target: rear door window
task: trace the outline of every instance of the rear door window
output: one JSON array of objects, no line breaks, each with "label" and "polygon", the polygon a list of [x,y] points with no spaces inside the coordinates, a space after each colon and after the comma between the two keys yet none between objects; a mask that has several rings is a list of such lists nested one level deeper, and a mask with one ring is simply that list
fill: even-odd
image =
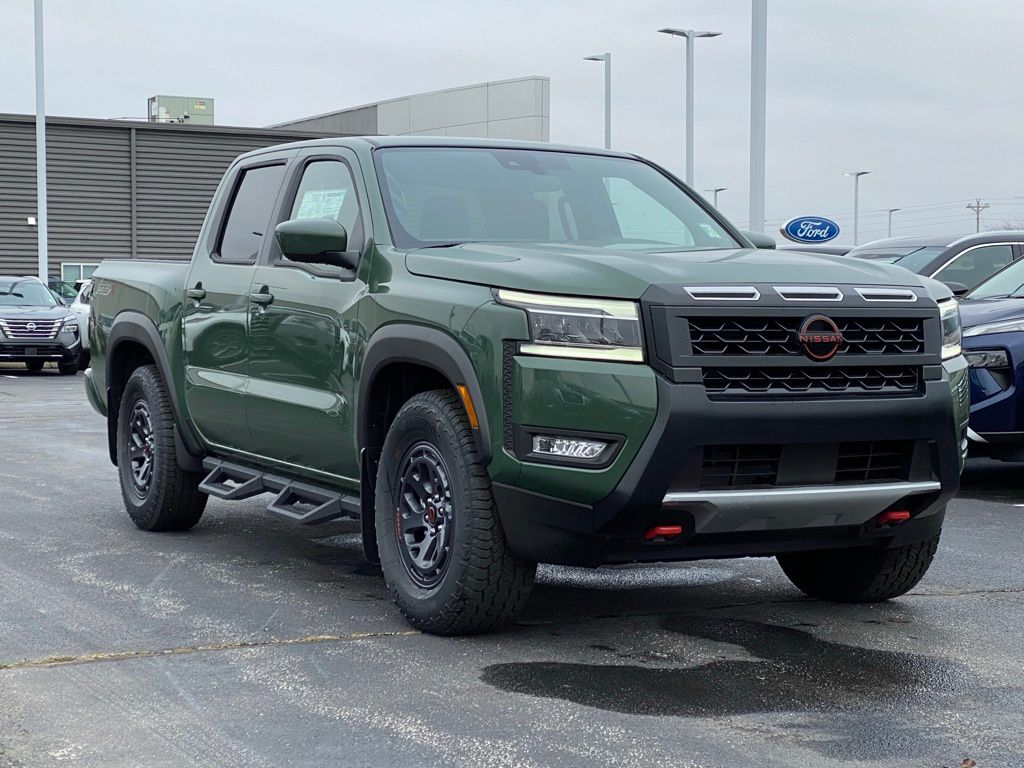
[{"label": "rear door window", "polygon": [[285,164],[279,164],[251,168],[243,171],[236,187],[236,191],[224,226],[217,254],[218,260],[239,263],[253,263],[260,249],[270,222],[272,212],[284,177]]},{"label": "rear door window", "polygon": [[966,250],[951,262],[934,274],[935,279],[962,284],[971,289],[988,277],[1009,264],[1014,258],[1012,244],[993,244]]}]

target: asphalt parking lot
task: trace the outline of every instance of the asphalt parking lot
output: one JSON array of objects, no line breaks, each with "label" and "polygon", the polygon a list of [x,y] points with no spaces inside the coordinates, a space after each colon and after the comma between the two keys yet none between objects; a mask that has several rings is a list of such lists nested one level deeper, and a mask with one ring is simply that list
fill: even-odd
[{"label": "asphalt parking lot", "polygon": [[0,368],[0,768],[58,765],[122,767],[193,766],[526,766],[959,766],[969,756],[982,768],[1024,766],[1024,554],[1024,467],[972,462],[961,498],[952,505],[936,563],[917,590],[883,606],[835,606],[803,599],[770,559],[590,570],[543,568],[529,611],[505,634],[454,640],[415,634],[398,618],[374,569],[363,562],[352,523],[303,528],[267,516],[259,499],[233,504],[213,499],[201,523],[186,535],[138,532],[123,511],[115,473],[105,454],[105,425],[86,404],[81,379]]}]

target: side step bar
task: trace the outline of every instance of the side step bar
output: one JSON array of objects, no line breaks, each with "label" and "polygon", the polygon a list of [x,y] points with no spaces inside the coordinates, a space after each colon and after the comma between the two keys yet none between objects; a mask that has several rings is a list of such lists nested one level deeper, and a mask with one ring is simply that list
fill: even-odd
[{"label": "side step bar", "polygon": [[359,496],[349,495],[330,489],[263,472],[243,465],[208,457],[203,462],[204,469],[208,470],[208,476],[200,483],[199,490],[211,496],[227,500],[241,500],[269,492],[278,494],[266,509],[273,514],[304,525],[312,525],[342,518],[359,518],[361,508]]}]

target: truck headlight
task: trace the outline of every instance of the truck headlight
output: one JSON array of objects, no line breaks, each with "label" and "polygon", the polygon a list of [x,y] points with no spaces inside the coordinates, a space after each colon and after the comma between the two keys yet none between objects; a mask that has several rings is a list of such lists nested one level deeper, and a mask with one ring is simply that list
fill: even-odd
[{"label": "truck headlight", "polygon": [[524,309],[528,315],[531,343],[520,345],[524,354],[628,362],[643,362],[642,340],[637,304],[630,301],[535,294],[502,289],[496,292],[498,300],[502,303]]},{"label": "truck headlight", "polygon": [[959,306],[953,299],[939,303],[942,338],[941,356],[943,360],[951,359],[961,354],[961,345],[962,339]]}]

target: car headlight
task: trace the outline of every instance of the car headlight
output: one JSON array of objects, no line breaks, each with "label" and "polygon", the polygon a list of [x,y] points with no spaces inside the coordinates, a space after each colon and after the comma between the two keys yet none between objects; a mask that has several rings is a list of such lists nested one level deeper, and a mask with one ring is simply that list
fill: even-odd
[{"label": "car headlight", "polygon": [[64,332],[70,332],[77,335],[79,332],[79,325],[75,316],[69,316],[64,319],[62,328],[60,329]]},{"label": "car headlight", "polygon": [[964,355],[970,368],[1005,369],[1009,367],[1009,359],[1006,350],[994,350],[965,350]]},{"label": "car headlight", "polygon": [[962,339],[959,306],[953,299],[939,303],[942,338],[941,356],[943,360],[951,359],[961,354],[961,345]]},{"label": "car headlight", "polygon": [[968,337],[995,333],[1018,332],[1024,331],[1024,319],[1011,320],[975,326],[965,330],[963,336]]},{"label": "car headlight", "polygon": [[521,345],[520,349],[524,354],[628,362],[643,362],[642,338],[637,304],[630,301],[535,294],[509,290],[499,290],[495,293],[500,302],[524,309],[528,315],[531,343]]}]

